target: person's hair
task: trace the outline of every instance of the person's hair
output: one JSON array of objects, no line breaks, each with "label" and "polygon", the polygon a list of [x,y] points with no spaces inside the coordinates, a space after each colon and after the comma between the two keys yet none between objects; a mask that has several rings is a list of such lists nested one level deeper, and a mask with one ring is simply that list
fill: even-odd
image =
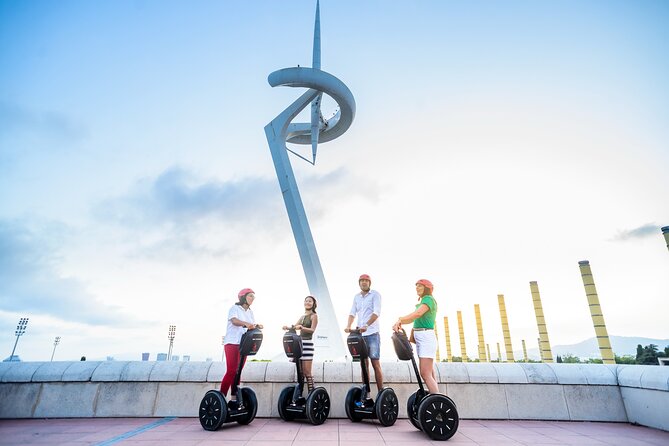
[{"label": "person's hair", "polygon": [[247,292],[249,293],[245,293],[243,296],[239,297],[239,302],[238,302],[234,305],[242,305],[247,304],[247,302],[246,297],[250,294],[253,292]]},{"label": "person's hair", "polygon": [[317,305],[317,301],[315,297],[310,295],[308,296],[306,296],[304,300],[306,301],[306,299],[310,298],[313,300],[313,304],[312,309],[311,311],[315,314],[317,313],[316,311]]},{"label": "person's hair", "polygon": [[419,298],[421,298],[427,295],[432,295],[432,290],[424,285],[423,286],[423,291]]}]

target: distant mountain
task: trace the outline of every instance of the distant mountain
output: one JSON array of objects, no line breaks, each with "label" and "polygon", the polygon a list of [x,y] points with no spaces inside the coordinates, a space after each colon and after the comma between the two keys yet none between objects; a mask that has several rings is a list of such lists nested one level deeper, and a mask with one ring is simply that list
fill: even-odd
[{"label": "distant mountain", "polygon": [[[663,350],[667,346],[669,346],[669,339],[658,339],[638,337],[610,336],[611,345],[614,352],[617,356],[629,355],[636,356],[636,349],[638,344],[645,346],[650,344],[654,344],[658,346],[659,350]],[[582,359],[595,358],[600,358],[601,356],[596,338],[592,337],[579,343],[568,345],[551,345],[553,356],[570,354],[578,357]],[[528,349],[528,356],[531,358],[539,358],[538,348],[533,349]],[[514,351],[516,359],[524,357],[522,351]]]}]

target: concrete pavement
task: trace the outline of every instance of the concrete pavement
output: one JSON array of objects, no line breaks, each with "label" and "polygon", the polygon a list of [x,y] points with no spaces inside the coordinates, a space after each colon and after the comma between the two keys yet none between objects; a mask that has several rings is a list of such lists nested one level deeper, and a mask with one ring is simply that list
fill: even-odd
[{"label": "concrete pavement", "polygon": [[166,418],[25,419],[0,420],[0,445],[101,445],[180,446],[184,445],[269,446],[331,446],[348,445],[383,446],[452,444],[463,445],[619,445],[657,446],[669,444],[669,432],[623,423],[507,420],[461,420],[458,432],[447,442],[432,442],[425,434],[415,429],[406,418],[398,420],[394,426],[384,427],[374,422],[351,423],[348,419],[330,419],[322,426],[313,426],[305,422],[286,422],[273,418],[257,418],[248,426],[227,424],[217,431],[209,432],[202,429],[197,418]]}]

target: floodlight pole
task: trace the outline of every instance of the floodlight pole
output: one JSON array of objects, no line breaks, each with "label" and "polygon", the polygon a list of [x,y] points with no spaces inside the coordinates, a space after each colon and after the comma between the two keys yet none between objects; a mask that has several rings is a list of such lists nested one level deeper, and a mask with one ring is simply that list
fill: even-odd
[{"label": "floodlight pole", "polygon": [[53,360],[56,348],[60,342],[61,338],[60,336],[56,336],[54,340],[54,345],[52,353],[51,360],[50,359],[51,363]]},{"label": "floodlight pole", "polygon": [[168,331],[168,338],[170,342],[169,343],[168,355],[167,360],[169,361],[171,360],[173,345],[173,343],[175,336],[176,325],[170,325]]},{"label": "floodlight pole", "polygon": [[19,322],[15,331],[16,340],[11,354],[9,360],[13,361],[14,354],[18,343],[19,338],[24,334],[29,320],[29,318],[21,318]]}]

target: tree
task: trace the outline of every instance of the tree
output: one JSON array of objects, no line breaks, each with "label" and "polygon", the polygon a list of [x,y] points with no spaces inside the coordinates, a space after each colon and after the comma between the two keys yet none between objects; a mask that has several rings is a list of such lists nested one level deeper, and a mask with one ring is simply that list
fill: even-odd
[{"label": "tree", "polygon": [[633,355],[625,355],[621,356],[615,355],[615,360],[616,364],[637,364],[636,359]]},{"label": "tree", "polygon": [[658,365],[658,361],[657,359],[661,354],[658,350],[658,346],[654,344],[650,344],[647,346],[643,347],[639,344],[637,347],[637,353],[636,360],[637,364]]},{"label": "tree", "polygon": [[556,361],[557,363],[561,363],[563,362],[562,359],[560,355],[557,355]]},{"label": "tree", "polygon": [[562,362],[565,363],[579,363],[581,362],[580,358],[571,354],[567,354],[562,357]]}]

